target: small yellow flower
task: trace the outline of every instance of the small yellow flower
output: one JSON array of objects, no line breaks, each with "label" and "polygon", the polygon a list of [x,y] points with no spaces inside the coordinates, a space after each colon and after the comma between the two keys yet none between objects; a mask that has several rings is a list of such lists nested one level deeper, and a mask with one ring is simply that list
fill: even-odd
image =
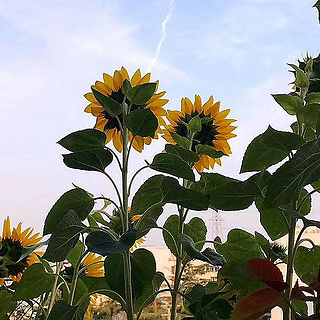
[{"label": "small yellow flower", "polygon": [[[228,155],[232,153],[229,145],[228,140],[237,136],[232,132],[237,127],[230,125],[237,120],[231,119],[226,119],[231,109],[220,111],[220,101],[214,103],[214,99],[212,95],[205,104],[202,104],[201,98],[199,95],[195,95],[195,100],[193,104],[188,98],[182,98],[181,103],[181,111],[168,111],[167,119],[169,120],[170,124],[166,125],[166,130],[163,136],[165,140],[172,144],[176,144],[169,133],[174,132],[184,137],[187,137],[188,133],[187,127],[182,123],[188,123],[193,117],[198,115],[201,119],[205,117],[210,121],[202,123],[201,130],[195,134],[192,149],[195,152],[195,146],[199,144],[214,147],[216,151],[221,151],[225,154]],[[212,158],[206,155],[201,155],[199,161],[194,166],[197,171],[201,172],[205,169],[213,168],[215,163],[221,165],[221,158]]]},{"label": "small yellow flower", "polygon": [[[122,103],[124,99],[124,95],[121,90],[124,80],[128,80],[132,87],[150,82],[151,74],[149,73],[142,77],[139,68],[130,79],[126,69],[123,66],[120,70],[116,70],[112,76],[105,73],[103,75],[103,82],[99,81],[95,81],[94,89],[120,103]],[[85,98],[91,103],[85,108],[85,112],[90,113],[97,118],[96,121],[95,128],[106,133],[107,137],[106,144],[112,140],[114,146],[118,152],[122,152],[123,144],[122,137],[119,124],[116,118],[110,115],[99,103],[92,92],[85,94]],[[163,91],[159,93],[154,93],[150,100],[144,105],[132,105],[131,110],[132,111],[145,108],[149,108],[158,119],[158,128],[155,134],[154,138],[157,139],[159,133],[163,133],[160,127],[165,125],[165,122],[163,118],[167,114],[163,107],[169,100],[161,98],[167,93]],[[137,136],[133,138],[132,133],[129,133],[129,141],[133,140],[132,145],[136,150],[140,152],[144,149],[144,144],[149,145],[152,141],[152,137],[143,137]],[[122,113],[118,116],[121,122],[122,120]],[[157,90],[158,88],[158,81],[157,83]]]},{"label": "small yellow flower", "polygon": [[[0,242],[2,246],[0,250],[0,256],[5,256],[13,262],[12,264],[4,265],[8,271],[8,275],[11,280],[15,282],[19,282],[23,274],[28,267],[33,264],[39,262],[36,253],[42,256],[43,252],[32,252],[26,257],[19,261],[23,248],[24,248],[38,244],[41,240],[40,233],[33,234],[33,229],[28,228],[22,231],[22,223],[20,222],[16,228],[11,229],[10,222],[10,218],[8,217],[4,221],[2,234],[2,238],[0,235]],[[4,284],[5,279],[0,277],[0,286]]]},{"label": "small yellow flower", "polygon": [[86,275],[92,277],[104,277],[104,266],[103,257],[97,254],[93,253],[88,253],[84,260],[83,260],[82,264],[84,267],[88,266],[85,272]]}]

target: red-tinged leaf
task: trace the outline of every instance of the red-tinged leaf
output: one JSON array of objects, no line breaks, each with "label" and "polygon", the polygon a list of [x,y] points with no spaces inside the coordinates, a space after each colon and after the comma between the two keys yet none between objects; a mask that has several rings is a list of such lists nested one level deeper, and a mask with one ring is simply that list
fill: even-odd
[{"label": "red-tinged leaf", "polygon": [[291,299],[296,300],[300,300],[306,297],[304,293],[305,292],[310,293],[308,294],[314,295],[314,289],[308,286],[299,286],[298,281],[299,280],[297,280],[294,287],[293,287],[291,295]]},{"label": "red-tinged leaf", "polygon": [[251,275],[267,285],[272,288],[279,292],[281,292],[288,288],[288,284],[284,282],[282,273],[276,265],[270,261],[265,259],[252,259],[245,264],[246,271]]},{"label": "red-tinged leaf", "polygon": [[236,306],[232,314],[231,320],[256,320],[264,314],[269,311],[273,308],[281,303],[282,299],[282,295],[277,291],[271,288],[265,288],[250,294],[240,301]]}]

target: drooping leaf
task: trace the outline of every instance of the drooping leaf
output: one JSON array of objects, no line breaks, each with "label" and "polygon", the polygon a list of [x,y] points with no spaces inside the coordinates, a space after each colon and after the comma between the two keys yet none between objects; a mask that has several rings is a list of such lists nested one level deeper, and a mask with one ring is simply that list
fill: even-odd
[{"label": "drooping leaf", "polygon": [[80,241],[78,241],[78,243],[72,249],[69,253],[67,257],[68,262],[69,262],[74,266],[76,265],[79,260],[81,256],[84,252],[85,251],[85,247],[83,243]]},{"label": "drooping leaf", "polygon": [[300,123],[305,125],[305,127],[307,127],[311,128],[315,130],[319,115],[320,108],[320,104],[309,104],[305,106],[306,107],[300,109],[297,113],[297,117]]},{"label": "drooping leaf", "polygon": [[285,235],[289,232],[289,217],[288,217],[276,207],[277,208],[264,208],[262,205],[262,199],[256,199],[255,204],[260,213],[260,222],[269,236],[273,241],[278,239]]},{"label": "drooping leaf", "polygon": [[125,123],[127,127],[132,133],[135,136],[147,137],[151,137],[153,138],[156,131],[158,127],[158,121],[156,117],[150,109],[138,109],[129,113],[125,118]]},{"label": "drooping leaf", "polygon": [[17,303],[13,298],[13,294],[8,291],[8,290],[3,289],[1,290],[0,291],[0,319],[6,320],[9,319],[8,314],[16,308]]},{"label": "drooping leaf", "polygon": [[222,151],[218,151],[213,147],[206,145],[202,145],[200,144],[196,146],[196,153],[200,155],[206,155],[212,158],[219,158],[225,155]]},{"label": "drooping leaf", "polygon": [[254,236],[247,232],[243,230],[238,229],[234,229],[229,232],[227,241],[224,244],[220,243],[220,244],[216,242],[214,246],[218,253],[219,253],[230,262],[242,263],[255,258],[264,258],[260,247],[257,241]]},{"label": "drooping leaf", "polygon": [[303,88],[308,88],[309,86],[309,80],[307,75],[297,66],[293,64],[287,64],[290,66],[295,70],[295,77],[296,77],[295,81],[295,85],[298,87]]},{"label": "drooping leaf", "polygon": [[110,116],[115,117],[117,117],[120,113],[121,115],[122,109],[121,104],[114,100],[110,97],[103,94],[91,87],[93,94],[96,99],[100,104],[107,112]]},{"label": "drooping leaf", "polygon": [[93,198],[89,196],[85,190],[79,188],[75,188],[64,193],[58,200],[51,209],[46,218],[44,226],[44,235],[51,233],[54,231],[59,223],[67,213],[71,210],[75,211],[77,215],[81,221],[85,220],[93,208],[94,206],[94,202]]},{"label": "drooping leaf", "polygon": [[[170,250],[176,257],[177,254],[176,247],[174,244],[175,241],[177,245],[180,243],[179,234],[179,217],[176,215],[171,215],[166,221],[163,227],[166,230],[163,230],[163,237],[167,246]],[[197,217],[193,217],[188,223],[184,225],[184,233],[191,237],[194,242],[201,242],[196,245],[196,249],[201,250],[204,244],[206,238],[207,230],[206,226],[203,220]],[[169,231],[173,237],[173,240],[170,234],[166,231]]]},{"label": "drooping leaf", "polygon": [[290,94],[274,94],[272,95],[276,102],[290,115],[295,115],[298,110],[303,106],[303,101],[299,96]]},{"label": "drooping leaf", "polygon": [[[151,252],[145,249],[137,249],[130,255],[132,272],[132,278],[134,297],[134,302],[142,295],[144,290],[149,286],[153,279],[156,273],[156,263],[154,257]],[[123,262],[123,258],[122,254],[113,254],[106,257],[105,262],[105,278],[109,287],[123,297],[125,296],[124,275]]]},{"label": "drooping leaf", "polygon": [[155,156],[150,166],[153,169],[160,172],[168,173],[180,178],[183,178],[190,181],[195,181],[195,177],[193,171],[189,165],[188,164],[188,163],[183,160],[178,156],[172,154],[166,153],[160,153]]},{"label": "drooping leaf", "polygon": [[173,154],[180,157],[182,159],[187,162],[191,162],[193,163],[199,161],[199,156],[194,152],[186,149],[177,145],[166,144],[165,149],[167,153],[172,154]]},{"label": "drooping leaf", "polygon": [[319,141],[312,141],[304,145],[296,152],[292,158],[281,166],[272,176],[268,185],[264,206],[269,208],[278,205],[284,205],[290,203],[294,197],[298,197],[301,188],[320,179],[320,154]]},{"label": "drooping leaf", "polygon": [[230,182],[214,190],[210,195],[209,199],[211,207],[222,210],[227,211],[242,210],[248,208],[252,204],[256,197],[261,197],[262,195],[260,190],[258,186],[254,183],[250,181],[240,181],[236,182]]},{"label": "drooping leaf", "polygon": [[147,83],[139,85],[133,87],[127,91],[126,95],[130,102],[137,105],[142,105],[149,101],[154,93],[156,89],[157,84],[155,83]]},{"label": "drooping leaf", "polygon": [[46,272],[44,267],[39,262],[28,267],[17,286],[14,296],[15,300],[26,300],[38,297],[44,293],[50,292],[53,286],[55,278],[54,275],[50,274]]},{"label": "drooping leaf", "polygon": [[102,149],[105,147],[106,137],[105,133],[101,131],[93,129],[86,129],[74,132],[61,139],[58,143],[59,144],[68,150],[72,152],[77,152],[93,150],[98,149]]},{"label": "drooping leaf", "polygon": [[185,188],[179,185],[178,181],[173,178],[161,175],[157,175],[148,179],[139,189],[136,193],[132,201],[131,212],[133,214],[144,214],[153,207],[157,207],[162,206],[167,203],[174,203],[193,210],[206,210],[208,207],[208,197],[199,192]]},{"label": "drooping leaf", "polygon": [[72,306],[63,300],[60,300],[55,303],[49,315],[48,320],[58,320],[56,319],[63,320],[82,320],[84,315],[84,312],[76,306]]},{"label": "drooping leaf", "polygon": [[86,245],[89,251],[96,253],[103,256],[106,256],[110,254],[121,253],[127,250],[132,247],[136,240],[136,236],[137,232],[135,229],[131,229],[122,235],[118,241],[113,238],[112,236],[105,232],[100,231],[96,231],[89,234],[86,239]]},{"label": "drooping leaf", "polygon": [[269,311],[274,307],[280,304],[282,300],[281,294],[277,291],[271,288],[264,288],[249,295],[239,302],[237,304],[234,310],[233,309],[231,320],[255,320],[264,314]]},{"label": "drooping leaf", "polygon": [[198,191],[205,194],[209,195],[213,192],[220,187],[221,187],[230,182],[235,182],[240,181],[217,173],[216,173],[202,173],[201,175],[201,179],[197,182],[192,184],[191,189]]},{"label": "drooping leaf", "polygon": [[187,127],[190,131],[191,133],[195,133],[201,131],[202,126],[201,124],[201,120],[199,116],[200,115],[197,115],[195,116],[188,122]]},{"label": "drooping leaf", "polygon": [[196,249],[194,241],[191,237],[186,234],[180,234],[179,236],[180,242],[183,248],[189,256],[190,258],[195,259],[206,262],[212,265],[216,266],[220,266],[226,264],[226,260],[220,255],[210,248],[206,248],[203,252],[200,252],[200,250]]},{"label": "drooping leaf", "polygon": [[305,283],[309,284],[309,285],[317,280],[320,263],[320,246],[316,245],[312,248],[308,248],[303,246],[298,247],[295,258],[294,263],[294,267],[295,271],[301,280]]},{"label": "drooping leaf", "polygon": [[153,207],[150,211],[149,209],[136,223],[135,227],[137,231],[137,239],[141,238],[149,232],[149,230],[157,226],[157,221],[161,214],[162,214],[163,210],[161,206],[157,207]]},{"label": "drooping leaf", "polygon": [[178,134],[174,132],[169,132],[173,140],[180,146],[186,149],[189,149],[190,143],[190,141],[185,137],[181,136]]},{"label": "drooping leaf", "polygon": [[146,307],[150,304],[156,299],[156,295],[155,295],[160,288],[164,280],[165,275],[161,272],[156,272],[154,277],[148,286],[144,287],[144,289],[142,293],[136,300],[134,304],[134,312],[137,314],[141,307]]},{"label": "drooping leaf", "polygon": [[95,171],[99,172],[104,173],[106,167],[112,163],[113,157],[112,153],[106,149],[95,149],[95,150],[76,152],[69,154],[63,154],[63,161],[67,167],[87,171]]},{"label": "drooping leaf", "polygon": [[87,227],[82,224],[74,210],[70,210],[61,220],[57,227],[54,231],[49,241],[49,243],[43,258],[52,262],[64,261],[73,247],[77,244],[79,237],[80,233]]},{"label": "drooping leaf", "polygon": [[305,99],[307,103],[307,104],[320,103],[320,93],[318,92],[311,92],[313,93],[309,93],[306,97]]},{"label": "drooping leaf", "polygon": [[298,135],[293,133],[287,132],[278,131],[269,126],[267,130],[263,133],[254,139],[249,145],[245,153],[242,164],[240,173],[254,171],[259,171],[264,170],[273,165],[279,162],[284,159],[288,155],[291,150],[296,150],[306,142]]}]

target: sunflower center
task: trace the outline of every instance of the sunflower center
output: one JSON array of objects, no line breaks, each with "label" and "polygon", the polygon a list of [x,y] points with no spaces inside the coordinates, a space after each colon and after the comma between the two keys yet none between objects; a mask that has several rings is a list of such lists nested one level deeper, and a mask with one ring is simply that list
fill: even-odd
[{"label": "sunflower center", "polygon": [[[115,128],[119,131],[121,130],[118,122],[117,119],[111,116],[106,112],[108,111],[103,111],[104,115],[104,118],[108,120],[107,124],[105,125],[104,130],[109,130]],[[121,87],[117,92],[113,91],[109,97],[121,104],[122,103],[124,99],[124,95],[121,90]],[[137,105],[133,104],[130,110],[133,111],[137,109],[141,109],[144,108],[144,105]],[[121,124],[123,121],[123,116],[121,113],[118,117]],[[130,102],[127,98],[125,102],[129,105]]]},{"label": "sunflower center", "polygon": [[[28,256],[24,258],[20,261],[18,262],[21,256],[23,249],[23,247],[20,242],[21,241],[13,240],[10,238],[6,238],[1,240],[2,247],[0,251],[0,256],[5,257],[5,261],[5,267],[8,271],[9,276],[16,276],[20,273],[24,272],[24,271],[28,266]],[[6,262],[7,261],[9,261],[9,263]]]},{"label": "sunflower center", "polygon": [[[194,135],[192,150],[195,151],[195,146],[199,144],[203,145],[214,146],[213,143],[214,140],[217,140],[217,135],[219,134],[217,130],[218,126],[217,126],[213,124],[214,120],[215,119],[211,119],[211,120],[201,125],[201,130]],[[190,114],[186,114],[185,117],[179,119],[178,125],[175,129],[176,133],[184,137],[189,138],[188,135],[188,131],[187,127],[181,122],[188,123],[195,116],[199,115],[201,119],[205,117],[206,117],[204,113],[200,113],[200,114],[196,111]]]}]

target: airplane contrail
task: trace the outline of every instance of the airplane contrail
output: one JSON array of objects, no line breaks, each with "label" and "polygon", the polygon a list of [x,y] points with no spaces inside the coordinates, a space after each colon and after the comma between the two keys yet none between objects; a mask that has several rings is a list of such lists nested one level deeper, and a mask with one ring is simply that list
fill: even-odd
[{"label": "airplane contrail", "polygon": [[175,0],[170,0],[170,2],[168,8],[168,12],[165,18],[162,23],[162,26],[161,37],[157,47],[155,55],[148,69],[150,71],[159,59],[161,48],[165,39],[167,35],[167,24],[169,21],[171,17],[173,11]]}]

